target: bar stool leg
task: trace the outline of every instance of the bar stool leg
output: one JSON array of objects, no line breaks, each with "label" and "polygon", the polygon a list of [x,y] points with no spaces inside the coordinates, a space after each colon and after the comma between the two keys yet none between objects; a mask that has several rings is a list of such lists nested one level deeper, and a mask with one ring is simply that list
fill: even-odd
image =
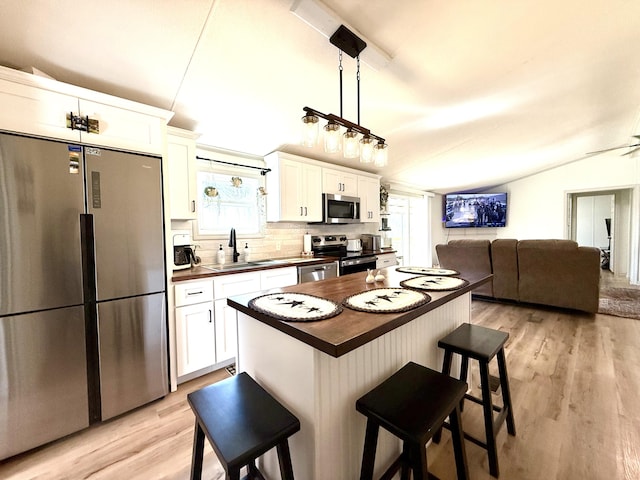
[{"label": "bar stool leg", "polygon": [[[404,440],[403,445],[403,450],[401,458],[401,480],[410,480],[411,470],[412,470],[411,451],[408,442]],[[392,471],[391,467],[388,471],[390,476]],[[393,479],[393,476],[389,477]]]},{"label": "bar stool leg", "polygon": [[[450,375],[453,354],[450,350],[445,350],[443,362],[442,373]],[[434,434],[432,438],[433,443],[438,444],[440,443],[442,432],[442,426],[440,426]]]},{"label": "bar stool leg", "polygon": [[197,420],[196,419],[194,433],[194,439],[192,453],[191,476],[190,475],[191,480],[201,480],[203,461],[203,454],[205,435]]},{"label": "bar stool leg", "polygon": [[364,447],[361,470],[360,480],[372,480],[373,476],[378,435],[379,425],[370,419],[368,419],[367,422]]},{"label": "bar stool leg", "polygon": [[482,395],[482,402],[484,417],[486,440],[489,462],[489,467],[491,475],[497,478],[499,476],[499,472],[496,445],[496,437],[493,420],[493,406],[492,402],[489,378],[488,363],[480,361],[479,365]]},{"label": "bar stool leg", "polygon": [[449,375],[450,375],[451,368],[452,362],[452,352],[448,350],[446,350],[444,356],[443,362],[442,373]]},{"label": "bar stool leg", "polygon": [[511,399],[508,375],[504,351],[502,348],[497,354],[497,358],[499,370],[501,388],[504,407],[508,409],[506,419],[508,433],[513,436],[515,436],[516,432]]},{"label": "bar stool leg", "polygon": [[457,406],[450,416],[450,421],[452,437],[456,466],[457,476],[458,480],[469,480],[469,473],[466,458],[466,452],[464,438],[464,433],[461,424],[461,419],[460,410]]},{"label": "bar stool leg", "polygon": [[278,444],[276,448],[280,467],[281,476],[282,480],[294,480],[292,464],[289,447],[287,438],[279,444]]},{"label": "bar stool leg", "polygon": [[413,470],[413,476],[414,480],[428,480],[429,476],[427,468],[426,446],[417,444],[411,444],[411,455]]},{"label": "bar stool leg", "polygon": [[247,466],[248,472],[247,479],[251,479],[260,478],[262,477],[256,465],[255,460],[252,460]]},{"label": "bar stool leg", "polygon": [[[467,382],[468,371],[469,361],[469,357],[465,355],[461,355],[461,361],[460,374],[459,379],[465,382]],[[464,397],[463,397],[460,402],[460,407],[461,413],[464,409]]]}]

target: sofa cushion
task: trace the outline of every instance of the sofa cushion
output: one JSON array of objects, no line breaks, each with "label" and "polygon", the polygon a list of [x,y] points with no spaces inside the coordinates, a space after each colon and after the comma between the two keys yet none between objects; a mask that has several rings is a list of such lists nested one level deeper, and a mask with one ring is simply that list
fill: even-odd
[{"label": "sofa cushion", "polygon": [[501,299],[513,300],[517,301],[519,299],[518,292],[518,263],[517,250],[518,240],[514,239],[496,239],[491,244],[491,254],[493,274],[493,292],[495,297]]},{"label": "sofa cushion", "polygon": [[600,254],[599,249],[592,247],[579,247],[576,242],[569,240],[520,240],[517,246],[519,277],[519,289],[518,293],[520,301],[574,309],[597,313],[599,300]]},{"label": "sofa cushion", "polygon": [[[435,245],[439,263],[442,268],[452,269],[460,272],[460,277],[470,280],[482,278],[492,274],[490,244],[490,240],[472,240],[463,239],[459,240],[452,240],[445,244],[441,244]],[[491,279],[490,281],[481,285],[472,291],[473,294],[488,296],[493,296],[493,287]]]}]

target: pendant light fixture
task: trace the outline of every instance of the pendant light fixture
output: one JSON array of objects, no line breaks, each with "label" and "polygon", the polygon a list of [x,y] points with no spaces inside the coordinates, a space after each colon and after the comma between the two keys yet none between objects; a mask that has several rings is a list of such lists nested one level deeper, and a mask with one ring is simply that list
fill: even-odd
[{"label": "pendant light fixture", "polygon": [[[309,107],[302,108],[305,114],[302,118],[303,126],[303,137],[302,144],[311,147],[317,144],[319,117],[329,122],[323,127],[324,133],[324,148],[327,153],[338,153],[341,149],[345,158],[359,158],[362,163],[373,163],[377,167],[382,167],[386,165],[388,160],[388,146],[383,138],[374,134],[368,129],[360,125],[360,60],[359,55],[368,45],[342,24],[330,38],[330,42],[339,49],[340,112],[340,117],[333,114],[325,114]],[[342,55],[343,51],[357,60],[357,124],[343,118],[342,103]],[[346,130],[341,136],[341,128]]]}]

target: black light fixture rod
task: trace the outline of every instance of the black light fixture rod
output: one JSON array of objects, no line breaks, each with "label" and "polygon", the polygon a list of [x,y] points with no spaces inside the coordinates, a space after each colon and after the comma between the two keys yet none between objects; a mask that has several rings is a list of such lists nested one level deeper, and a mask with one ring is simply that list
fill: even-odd
[{"label": "black light fixture rod", "polygon": [[360,124],[360,59],[358,54],[357,59],[357,76],[356,74],[357,82],[357,123]]},{"label": "black light fixture rod", "polygon": [[363,135],[367,135],[375,139],[380,143],[385,143],[385,139],[379,136],[374,134],[368,129],[360,125],[333,114],[326,114],[314,109],[310,107],[304,107],[303,110],[307,115],[314,115],[318,117],[322,118],[328,121],[332,121],[348,129],[351,129]]},{"label": "black light fixture rod", "polygon": [[339,50],[339,79],[340,111],[340,117],[344,116],[343,115],[343,76],[342,55],[342,50]]},{"label": "black light fixture rod", "polygon": [[196,156],[196,159],[205,160],[211,162],[219,163],[233,166],[246,168],[260,170],[261,175],[265,176],[268,172],[272,172],[270,168],[252,166],[250,165],[245,165],[237,163],[230,162],[214,159],[212,159],[200,156]]}]

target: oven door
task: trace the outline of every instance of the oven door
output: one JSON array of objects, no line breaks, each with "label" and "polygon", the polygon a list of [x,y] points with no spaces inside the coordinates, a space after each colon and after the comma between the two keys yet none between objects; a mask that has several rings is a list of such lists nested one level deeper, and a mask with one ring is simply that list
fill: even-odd
[{"label": "oven door", "polygon": [[376,269],[377,256],[365,256],[361,257],[346,259],[340,261],[340,276],[345,275],[353,273],[364,272],[370,269]]}]

